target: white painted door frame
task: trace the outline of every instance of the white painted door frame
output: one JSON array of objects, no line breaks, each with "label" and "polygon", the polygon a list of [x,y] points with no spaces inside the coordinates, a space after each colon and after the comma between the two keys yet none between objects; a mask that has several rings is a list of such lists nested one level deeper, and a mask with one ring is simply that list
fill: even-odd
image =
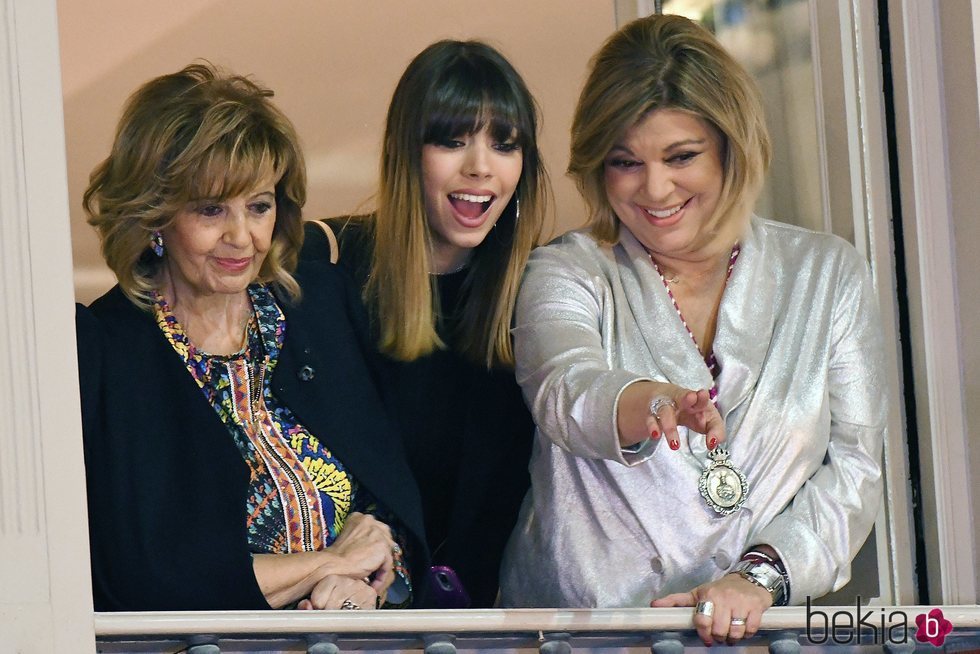
[{"label": "white painted door frame", "polygon": [[95,652],[75,342],[71,252],[56,5],[55,0],[0,0],[0,358],[5,368],[0,376],[0,586],[0,650],[21,652]]}]

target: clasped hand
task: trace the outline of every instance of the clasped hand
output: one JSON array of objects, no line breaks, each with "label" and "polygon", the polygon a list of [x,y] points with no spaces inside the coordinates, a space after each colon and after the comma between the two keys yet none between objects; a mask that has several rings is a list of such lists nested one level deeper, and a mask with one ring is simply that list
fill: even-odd
[{"label": "clasped hand", "polygon": [[[369,515],[353,512],[347,517],[343,530],[331,546],[322,551],[288,555],[273,555],[262,560],[263,564],[274,564],[277,560],[286,563],[296,557],[300,561],[290,574],[279,568],[270,586],[275,585],[278,592],[266,594],[272,606],[282,606],[299,598],[297,609],[335,609],[344,608],[373,609],[382,603],[389,587],[395,579],[394,566],[394,552],[396,545],[388,526]],[[289,577],[300,577],[290,582]]]},{"label": "clasped hand", "polygon": [[343,530],[329,550],[343,559],[350,569],[345,576],[365,581],[379,595],[383,595],[394,580],[394,560],[393,555],[396,545],[388,526],[369,515],[354,512],[347,517]]},{"label": "clasped hand", "polygon": [[373,610],[379,606],[379,594],[365,581],[339,575],[328,575],[320,580],[314,587],[309,597],[300,601],[296,608],[300,610],[325,609],[334,609],[341,608],[346,601],[358,609]]}]

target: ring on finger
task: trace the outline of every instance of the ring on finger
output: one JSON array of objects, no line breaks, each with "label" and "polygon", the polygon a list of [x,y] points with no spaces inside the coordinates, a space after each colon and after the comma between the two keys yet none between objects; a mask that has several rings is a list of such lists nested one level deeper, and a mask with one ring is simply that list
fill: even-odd
[{"label": "ring on finger", "polygon": [[706,617],[710,617],[713,615],[714,607],[713,602],[709,600],[701,601],[697,602],[695,613]]},{"label": "ring on finger", "polygon": [[664,395],[659,395],[652,399],[649,406],[650,414],[659,420],[659,412],[666,406],[670,406],[671,408],[676,410],[677,406],[674,400]]},{"label": "ring on finger", "polygon": [[733,617],[730,621],[730,626],[746,626],[746,619],[744,618]]},{"label": "ring on finger", "polygon": [[360,606],[348,598],[343,601],[340,607],[341,610],[360,610]]}]

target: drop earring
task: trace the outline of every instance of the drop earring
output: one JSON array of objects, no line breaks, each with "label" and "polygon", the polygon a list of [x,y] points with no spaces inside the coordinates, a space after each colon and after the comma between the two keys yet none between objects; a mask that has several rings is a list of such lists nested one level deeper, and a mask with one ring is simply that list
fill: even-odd
[{"label": "drop earring", "polygon": [[159,230],[155,230],[151,236],[150,243],[150,247],[156,255],[158,257],[163,257],[164,251],[164,246],[162,234]]}]

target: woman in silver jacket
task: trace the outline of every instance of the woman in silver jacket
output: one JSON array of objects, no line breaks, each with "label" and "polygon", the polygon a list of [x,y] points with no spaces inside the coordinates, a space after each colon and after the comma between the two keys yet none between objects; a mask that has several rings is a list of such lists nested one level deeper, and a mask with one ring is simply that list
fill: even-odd
[{"label": "woman in silver jacket", "polygon": [[772,604],[800,603],[838,588],[849,580],[850,563],[871,529],[881,496],[880,459],[886,408],[875,294],[865,260],[844,240],[752,216],[771,150],[758,90],[750,78],[705,29],[679,16],[655,16],[632,22],[611,37],[595,57],[574,118],[570,169],[591,209],[590,230],[569,233],[532,254],[519,297],[514,330],[517,376],[539,427],[531,464],[532,485],[503,565],[503,605],[576,607],[697,606],[693,620],[703,641],[733,642],[756,633],[763,613]]}]

